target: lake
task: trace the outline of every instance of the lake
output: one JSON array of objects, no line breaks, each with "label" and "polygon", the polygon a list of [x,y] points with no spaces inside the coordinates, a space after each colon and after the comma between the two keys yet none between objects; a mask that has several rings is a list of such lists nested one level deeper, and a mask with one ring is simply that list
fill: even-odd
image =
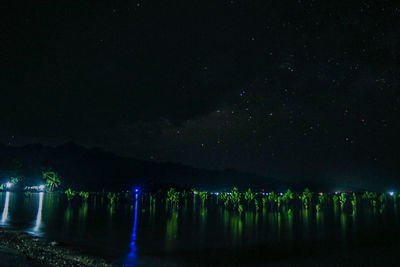
[{"label": "lake", "polygon": [[316,212],[314,207],[307,209],[300,206],[292,208],[292,213],[283,204],[279,209],[267,207],[256,210],[250,207],[244,209],[242,214],[219,203],[217,197],[211,195],[203,206],[197,195],[180,202],[179,208],[170,208],[163,199],[157,199],[156,205],[150,205],[149,197],[137,194],[128,200],[122,198],[112,207],[106,197],[92,196],[85,203],[78,197],[69,202],[64,194],[48,193],[32,193],[29,198],[22,193],[8,192],[0,192],[0,227],[25,231],[32,235],[53,240],[78,248],[84,252],[105,258],[110,261],[128,266],[149,266],[262,265],[286,266],[311,264],[330,265],[396,265],[399,259],[400,237],[400,224],[397,205],[389,198],[384,207],[373,208],[360,202],[355,210],[348,206],[343,209],[330,204]]}]

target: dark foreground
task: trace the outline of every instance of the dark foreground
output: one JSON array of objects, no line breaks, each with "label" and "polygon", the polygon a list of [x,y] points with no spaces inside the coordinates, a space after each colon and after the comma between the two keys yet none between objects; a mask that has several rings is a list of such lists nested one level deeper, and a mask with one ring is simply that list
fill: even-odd
[{"label": "dark foreground", "polygon": [[6,230],[0,230],[0,266],[71,266],[114,266],[111,264],[107,263],[101,258],[83,255],[72,249],[61,245],[55,242],[50,242],[44,239],[36,238],[22,232]]}]

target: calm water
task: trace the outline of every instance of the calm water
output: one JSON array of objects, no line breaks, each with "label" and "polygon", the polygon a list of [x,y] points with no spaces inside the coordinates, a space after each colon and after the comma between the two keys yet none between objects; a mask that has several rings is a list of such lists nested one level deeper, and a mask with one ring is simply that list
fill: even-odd
[{"label": "calm water", "polygon": [[390,200],[382,210],[361,205],[354,211],[349,207],[343,210],[329,206],[317,214],[314,209],[294,208],[291,216],[283,206],[279,211],[263,209],[257,211],[244,211],[242,215],[218,205],[216,199],[210,198],[204,206],[196,198],[181,202],[179,210],[169,209],[162,200],[157,200],[157,205],[150,207],[148,198],[139,196],[131,201],[121,201],[111,208],[106,198],[91,197],[87,203],[82,203],[78,198],[70,203],[66,199],[65,195],[39,193],[35,193],[29,198],[20,193],[1,192],[0,197],[0,226],[5,228],[20,229],[32,234],[75,246],[86,252],[105,257],[109,260],[129,266],[140,265],[161,266],[172,265],[229,265],[270,264],[283,265],[320,263],[325,265],[342,263],[368,265],[382,264],[395,265],[398,259],[397,252],[400,247],[400,224],[397,206]]}]

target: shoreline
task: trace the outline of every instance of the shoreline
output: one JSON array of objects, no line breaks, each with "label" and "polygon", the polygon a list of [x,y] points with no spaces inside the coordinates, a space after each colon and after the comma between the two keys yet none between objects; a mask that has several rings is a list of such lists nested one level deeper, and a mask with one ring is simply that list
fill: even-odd
[{"label": "shoreline", "polygon": [[119,266],[115,264],[107,262],[103,258],[84,254],[80,252],[72,247],[62,245],[57,242],[48,240],[32,236],[25,232],[21,231],[4,229],[0,228],[0,262],[12,262],[13,266],[99,266],[104,267]]}]

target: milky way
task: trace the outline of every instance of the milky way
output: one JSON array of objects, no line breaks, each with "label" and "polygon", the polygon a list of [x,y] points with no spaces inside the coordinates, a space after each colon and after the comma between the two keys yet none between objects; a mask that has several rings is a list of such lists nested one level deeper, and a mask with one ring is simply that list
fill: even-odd
[{"label": "milky way", "polygon": [[0,101],[0,141],[14,146],[34,142],[55,145],[70,141],[89,146],[99,146],[119,154],[148,160],[180,162],[198,167],[223,169],[232,168],[285,179],[347,179],[350,184],[396,178],[398,171],[399,145],[399,118],[400,4],[396,1],[353,1],[345,3],[318,1],[220,1],[216,3],[177,1],[160,3],[156,1],[77,3],[59,1],[44,5],[31,3],[23,7],[8,3],[1,10],[2,31],[0,73],[2,91]]}]

